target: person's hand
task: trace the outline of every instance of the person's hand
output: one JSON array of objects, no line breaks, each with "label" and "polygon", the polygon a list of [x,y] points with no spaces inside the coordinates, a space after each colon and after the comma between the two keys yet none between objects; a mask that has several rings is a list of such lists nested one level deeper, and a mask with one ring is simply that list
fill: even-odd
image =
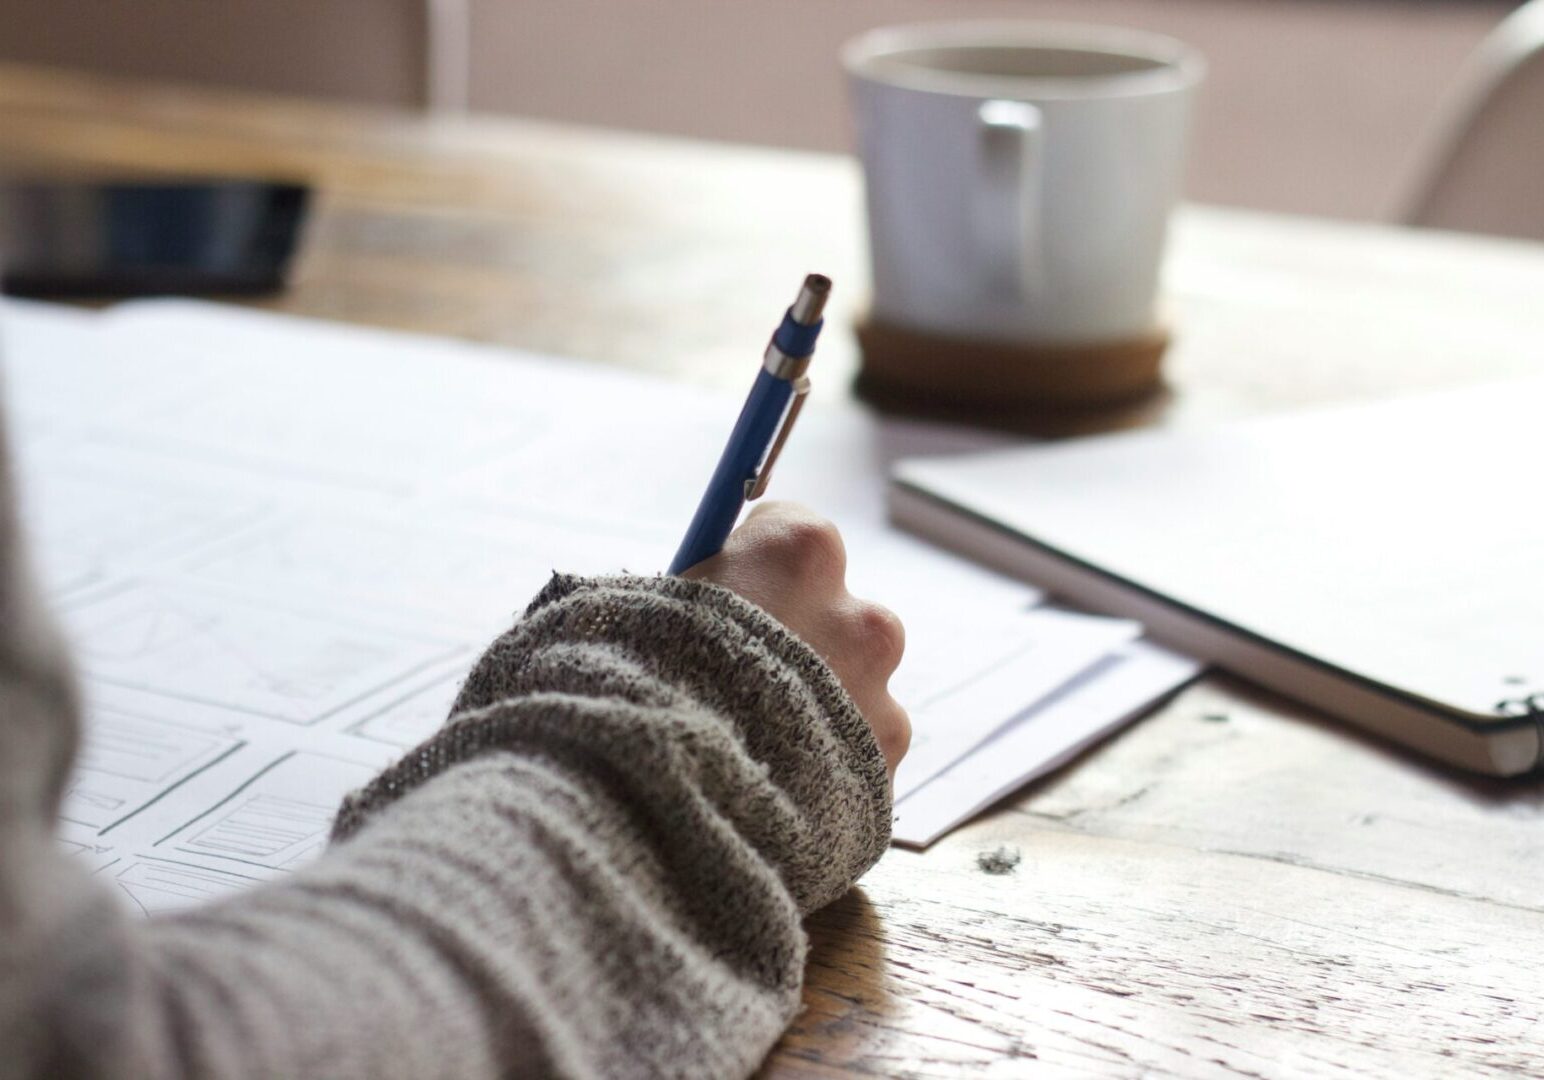
[{"label": "person's hand", "polygon": [[832,524],[798,504],[773,502],[759,505],[730,537],[721,553],[685,571],[682,577],[709,581],[727,587],[767,611],[826,660],[874,731],[892,777],[909,744],[912,731],[907,713],[889,694],[887,683],[900,662],[904,647],[904,630],[898,618],[885,607],[853,597],[845,587],[846,554],[840,534]]}]

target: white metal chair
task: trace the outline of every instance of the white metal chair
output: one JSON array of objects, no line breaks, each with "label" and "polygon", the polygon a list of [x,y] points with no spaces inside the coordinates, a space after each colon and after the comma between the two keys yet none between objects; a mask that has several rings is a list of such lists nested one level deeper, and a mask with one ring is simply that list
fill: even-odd
[{"label": "white metal chair", "polygon": [[1482,43],[1464,69],[1442,115],[1415,178],[1395,215],[1403,222],[1415,225],[1544,240],[1544,0],[1532,0],[1508,16]]}]

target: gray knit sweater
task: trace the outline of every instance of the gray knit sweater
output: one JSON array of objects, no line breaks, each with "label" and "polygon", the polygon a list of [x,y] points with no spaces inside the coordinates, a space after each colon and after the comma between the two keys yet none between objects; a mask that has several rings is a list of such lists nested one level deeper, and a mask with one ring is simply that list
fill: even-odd
[{"label": "gray knit sweater", "polygon": [[761,1061],[797,1009],[806,947],[800,917],[842,894],[886,849],[891,812],[884,762],[872,735],[826,664],[766,614],[718,586],[669,579],[556,577],[475,666],[444,729],[343,805],[329,852],[290,878],[213,905],[147,921],[126,916],[104,888],[57,852],[50,832],[77,737],[76,697],[57,640],[34,600],[19,560],[8,480],[0,480],[0,1077],[247,1077],[744,1076]]}]

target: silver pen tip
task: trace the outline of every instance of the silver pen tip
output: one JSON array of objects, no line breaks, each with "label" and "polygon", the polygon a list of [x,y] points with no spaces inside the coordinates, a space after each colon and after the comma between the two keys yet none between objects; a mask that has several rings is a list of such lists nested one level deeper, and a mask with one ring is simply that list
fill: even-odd
[{"label": "silver pen tip", "polygon": [[809,274],[805,279],[799,293],[790,310],[793,320],[802,326],[811,326],[820,320],[832,286],[830,278],[819,274]]}]

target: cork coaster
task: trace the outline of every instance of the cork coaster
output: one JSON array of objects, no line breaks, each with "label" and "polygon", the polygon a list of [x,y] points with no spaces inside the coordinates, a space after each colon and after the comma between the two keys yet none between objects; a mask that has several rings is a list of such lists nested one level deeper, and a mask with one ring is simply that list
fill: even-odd
[{"label": "cork coaster", "polygon": [[1129,403],[1152,394],[1161,388],[1160,363],[1171,336],[1161,327],[1139,339],[1090,345],[1036,346],[943,337],[880,323],[863,315],[855,326],[863,358],[855,388],[859,395],[881,406],[911,411],[994,414],[1092,409]]}]

